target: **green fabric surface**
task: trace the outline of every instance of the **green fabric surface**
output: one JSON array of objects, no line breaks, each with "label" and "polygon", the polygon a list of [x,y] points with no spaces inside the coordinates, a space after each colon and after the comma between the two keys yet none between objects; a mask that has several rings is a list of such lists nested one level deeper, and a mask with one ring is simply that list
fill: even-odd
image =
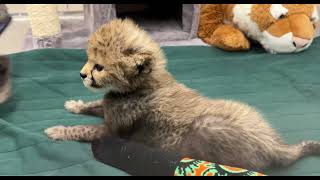
[{"label": "green fabric surface", "polygon": [[[13,96],[7,103],[0,105],[0,175],[127,175],[124,172],[95,161],[89,144],[76,142],[56,142],[49,140],[43,132],[47,127],[58,125],[95,124],[101,122],[101,119],[82,115],[75,115],[67,112],[63,106],[64,102],[69,99],[94,100],[100,98],[102,94],[94,94],[84,87],[79,76],[79,72],[86,60],[85,50],[57,49],[44,49],[14,54],[10,55],[12,61],[13,91]],[[260,49],[254,49],[249,52],[226,52],[210,47],[164,47],[165,52],[168,58],[168,69],[179,81],[209,97],[240,100],[256,107],[262,112],[275,129],[290,143],[296,143],[302,140],[320,140],[320,80],[319,76],[320,68],[320,41],[318,38],[307,51],[296,54],[269,54]],[[268,175],[320,175],[320,157],[308,157],[287,168],[262,172]]]}]

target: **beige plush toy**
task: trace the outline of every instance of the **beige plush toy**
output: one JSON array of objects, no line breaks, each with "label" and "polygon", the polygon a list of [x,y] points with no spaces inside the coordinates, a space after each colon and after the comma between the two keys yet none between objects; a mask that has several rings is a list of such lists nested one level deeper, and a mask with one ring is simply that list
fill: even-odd
[{"label": "beige plush toy", "polygon": [[201,7],[198,35],[203,41],[209,44],[229,51],[248,50],[250,47],[250,39],[254,40],[261,44],[266,50],[272,53],[289,53],[302,51],[308,48],[311,44],[315,35],[315,24],[318,19],[318,15],[316,5],[310,4],[204,4]]}]

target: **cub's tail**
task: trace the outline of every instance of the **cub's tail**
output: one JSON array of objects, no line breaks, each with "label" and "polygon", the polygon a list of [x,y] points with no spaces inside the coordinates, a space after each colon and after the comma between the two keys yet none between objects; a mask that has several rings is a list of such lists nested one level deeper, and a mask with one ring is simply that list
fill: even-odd
[{"label": "cub's tail", "polygon": [[316,141],[304,141],[298,144],[290,145],[288,145],[283,146],[279,149],[279,153],[275,163],[276,165],[285,166],[289,165],[304,157],[314,155],[320,155],[320,142]]}]

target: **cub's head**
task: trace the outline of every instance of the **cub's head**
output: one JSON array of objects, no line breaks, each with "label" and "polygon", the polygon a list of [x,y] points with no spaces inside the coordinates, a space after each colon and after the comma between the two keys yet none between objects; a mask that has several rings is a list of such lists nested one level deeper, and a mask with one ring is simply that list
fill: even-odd
[{"label": "cub's head", "polygon": [[80,75],[83,80],[84,85],[91,90],[102,92],[100,91],[106,92],[110,90],[120,92],[129,92],[144,84],[151,75],[165,69],[165,58],[158,44],[153,41],[149,35],[130,20],[115,19],[102,26],[94,33],[89,37],[87,52],[87,62],[83,67],[80,73]]},{"label": "cub's head", "polygon": [[315,24],[318,19],[318,15],[317,10],[315,5],[309,4],[255,4],[251,6],[250,18],[253,23],[249,31],[249,34],[259,34],[255,37],[261,44],[265,49],[273,53],[280,53],[299,52],[309,47],[315,35]]}]

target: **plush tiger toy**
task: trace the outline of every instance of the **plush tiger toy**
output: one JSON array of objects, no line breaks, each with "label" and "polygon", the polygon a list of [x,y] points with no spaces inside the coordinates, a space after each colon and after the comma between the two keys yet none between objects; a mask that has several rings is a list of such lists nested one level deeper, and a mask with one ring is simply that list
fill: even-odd
[{"label": "plush tiger toy", "polygon": [[262,45],[264,49],[271,53],[290,53],[303,51],[310,46],[315,36],[316,21],[318,20],[318,15],[316,5],[310,4],[205,4],[201,6],[200,15],[200,19],[198,35],[203,41],[213,46],[226,50],[231,51],[248,50],[250,47],[250,43],[249,39],[256,41]]}]

